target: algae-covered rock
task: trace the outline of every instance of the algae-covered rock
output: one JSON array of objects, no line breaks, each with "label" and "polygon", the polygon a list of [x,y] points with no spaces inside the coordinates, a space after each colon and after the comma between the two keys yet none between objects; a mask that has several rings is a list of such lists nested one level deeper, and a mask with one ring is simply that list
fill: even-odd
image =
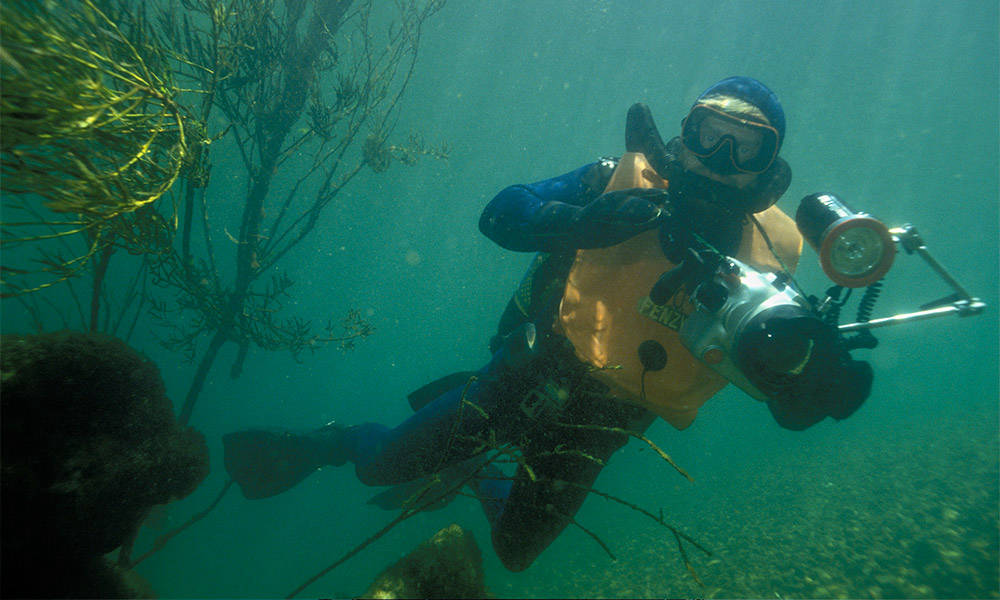
[{"label": "algae-covered rock", "polygon": [[402,559],[381,573],[362,597],[369,598],[480,598],[488,596],[484,583],[481,553],[472,535],[455,523],[441,530]]},{"label": "algae-covered rock", "polygon": [[208,473],[207,447],[202,434],[177,424],[157,366],[119,340],[106,335],[64,332],[31,336],[6,335],[0,339],[2,453],[3,595],[74,595],[87,577],[108,578],[96,558],[120,546],[153,505],[165,503],[191,493]]}]

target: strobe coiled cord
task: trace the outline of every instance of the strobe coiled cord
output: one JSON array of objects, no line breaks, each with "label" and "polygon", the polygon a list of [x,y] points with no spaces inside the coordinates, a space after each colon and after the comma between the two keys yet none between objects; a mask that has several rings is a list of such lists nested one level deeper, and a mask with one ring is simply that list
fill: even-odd
[{"label": "strobe coiled cord", "polygon": [[[846,290],[840,285],[829,288],[826,292],[827,300],[820,312],[823,322],[829,326],[835,328],[839,326],[842,308],[850,299],[853,289],[849,288]],[[856,321],[861,322],[868,322],[873,314],[875,304],[882,291],[883,282],[880,280],[867,287],[859,304]],[[877,347],[878,341],[869,329],[863,329],[855,334],[841,337],[845,349],[850,350],[861,348],[871,349]],[[815,305],[816,297],[810,297]]]},{"label": "strobe coiled cord", "polygon": [[[868,322],[871,318],[874,311],[875,304],[882,291],[883,281],[879,280],[867,287],[859,304],[856,319],[860,323]],[[878,345],[878,341],[872,333],[870,329],[863,329],[851,336],[845,338],[845,344],[848,350],[860,348],[873,349]]]},{"label": "strobe coiled cord", "polygon": [[879,280],[866,288],[859,305],[856,320],[859,322],[869,322],[873,313],[875,304],[882,291],[883,281]]}]

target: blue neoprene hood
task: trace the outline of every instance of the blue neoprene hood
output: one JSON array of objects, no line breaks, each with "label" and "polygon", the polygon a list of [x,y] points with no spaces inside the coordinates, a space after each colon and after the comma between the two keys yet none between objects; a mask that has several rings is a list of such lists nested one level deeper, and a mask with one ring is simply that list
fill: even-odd
[{"label": "blue neoprene hood", "polygon": [[779,134],[779,150],[785,136],[785,118],[783,110],[775,93],[762,83],[754,78],[743,76],[732,76],[717,82],[703,92],[694,103],[696,104],[709,95],[723,95],[740,99],[758,107]]}]

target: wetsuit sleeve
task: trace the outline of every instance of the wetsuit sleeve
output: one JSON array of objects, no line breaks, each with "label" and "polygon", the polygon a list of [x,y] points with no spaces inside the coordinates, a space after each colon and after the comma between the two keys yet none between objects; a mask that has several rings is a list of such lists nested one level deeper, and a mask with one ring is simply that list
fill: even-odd
[{"label": "wetsuit sleeve", "polygon": [[580,209],[599,196],[613,173],[616,161],[603,160],[583,166],[569,173],[534,183],[509,186],[496,195],[483,211],[479,223],[481,232],[502,247],[509,250],[533,252],[553,252],[572,248],[574,233]]}]

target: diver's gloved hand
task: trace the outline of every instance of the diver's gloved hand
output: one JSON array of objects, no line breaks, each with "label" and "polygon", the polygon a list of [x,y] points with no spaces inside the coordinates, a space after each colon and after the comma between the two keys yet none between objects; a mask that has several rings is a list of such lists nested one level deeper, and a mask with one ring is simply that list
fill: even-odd
[{"label": "diver's gloved hand", "polygon": [[860,407],[870,394],[874,377],[874,372],[870,364],[866,361],[853,360],[848,353],[844,352],[845,357],[840,360],[836,383],[826,390],[825,399],[825,409],[829,416],[837,420],[845,419],[855,412]]},{"label": "diver's gloved hand", "polygon": [[873,382],[873,370],[869,362],[854,360],[846,350],[827,347],[813,349],[813,354],[803,370],[791,377],[788,386],[776,394],[769,404],[772,414],[778,423],[786,428],[798,430],[806,428],[826,417],[842,420],[853,414],[864,402],[870,394]]},{"label": "diver's gloved hand", "polygon": [[604,193],[583,207],[576,207],[570,224],[569,237],[573,247],[582,249],[606,247],[620,243],[640,233],[657,227],[664,216],[668,214],[667,205],[669,193],[662,189],[631,188]]},{"label": "diver's gloved hand", "polygon": [[860,407],[870,394],[873,381],[873,370],[867,362],[854,360],[834,327],[810,316],[793,316],[786,318],[780,315],[769,319],[762,328],[751,331],[742,336],[739,346],[740,362],[745,366],[747,378],[769,397],[768,405],[776,421],[786,429],[803,430],[828,416],[838,420],[846,419]]},{"label": "diver's gloved hand", "polygon": [[729,256],[736,256],[742,237],[745,215],[724,205],[704,201],[691,194],[689,189],[680,184],[676,190],[672,189],[670,198],[671,218],[664,221],[660,233],[661,247],[669,260],[679,264],[689,247],[698,247],[697,238],[712,246],[720,253]]}]

